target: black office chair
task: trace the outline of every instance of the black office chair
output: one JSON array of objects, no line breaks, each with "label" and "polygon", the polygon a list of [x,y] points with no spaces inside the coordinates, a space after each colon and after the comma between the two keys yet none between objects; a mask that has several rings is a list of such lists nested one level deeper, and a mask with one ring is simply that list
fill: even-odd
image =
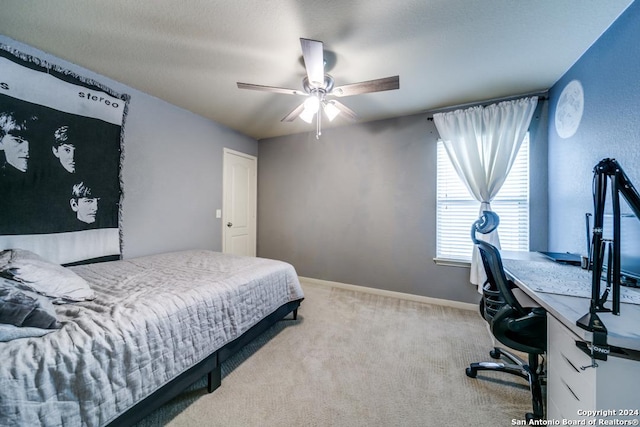
[{"label": "black office chair", "polygon": [[540,363],[540,358],[546,350],[547,341],[546,334],[546,311],[540,307],[525,308],[518,302],[512,290],[516,285],[508,279],[504,271],[499,250],[494,246],[476,238],[476,232],[486,234],[498,227],[499,219],[495,213],[485,210],[480,218],[473,224],[471,232],[472,239],[479,249],[487,277],[483,287],[483,296],[480,303],[480,312],[489,324],[493,335],[501,343],[511,348],[528,354],[528,363],[506,350],[496,347],[490,352],[490,356],[495,359],[505,358],[510,363],[490,362],[473,363],[465,370],[468,377],[475,378],[478,371],[487,370],[505,372],[519,376],[528,381],[532,395],[533,413],[526,413],[526,419],[540,419],[544,417],[542,390],[542,383],[544,379],[544,365]]}]

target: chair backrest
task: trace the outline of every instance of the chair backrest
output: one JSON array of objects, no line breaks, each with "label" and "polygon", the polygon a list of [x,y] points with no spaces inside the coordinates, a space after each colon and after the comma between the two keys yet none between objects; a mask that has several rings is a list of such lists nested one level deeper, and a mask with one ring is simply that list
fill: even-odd
[{"label": "chair backrest", "polygon": [[478,220],[474,222],[471,231],[471,237],[475,245],[478,247],[485,271],[487,277],[487,281],[484,286],[485,306],[485,317],[488,321],[500,309],[502,305],[506,304],[513,308],[518,314],[526,314],[526,312],[516,298],[512,291],[514,285],[507,278],[503,266],[499,250],[495,246],[476,237],[476,233],[487,234],[496,229],[499,224],[499,217],[493,211],[484,211]]},{"label": "chair backrest", "polygon": [[531,355],[544,353],[546,349],[546,312],[540,307],[523,308],[516,298],[512,290],[516,286],[506,277],[499,250],[489,243],[476,238],[476,231],[485,234],[494,230],[499,224],[498,216],[494,212],[485,211],[472,227],[472,238],[479,250],[488,280],[483,286],[484,316],[491,326],[491,331],[498,341],[512,348],[529,353],[531,364],[535,359]]}]

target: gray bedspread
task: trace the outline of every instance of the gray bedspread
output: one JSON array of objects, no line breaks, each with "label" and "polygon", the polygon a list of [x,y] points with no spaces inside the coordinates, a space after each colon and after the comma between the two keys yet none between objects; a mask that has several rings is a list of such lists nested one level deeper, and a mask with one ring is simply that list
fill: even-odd
[{"label": "gray bedspread", "polygon": [[166,383],[240,335],[283,304],[304,297],[295,270],[290,264],[267,259],[232,256],[210,251],[185,251],[70,268],[87,280],[98,296],[94,301],[57,306],[56,311],[64,327],[43,337],[19,339],[0,344],[0,426],[57,426],[104,425]]}]

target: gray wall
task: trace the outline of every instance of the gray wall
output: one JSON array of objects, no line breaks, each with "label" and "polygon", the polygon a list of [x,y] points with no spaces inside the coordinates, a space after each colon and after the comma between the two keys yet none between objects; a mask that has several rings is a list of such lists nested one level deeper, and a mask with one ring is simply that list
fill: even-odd
[{"label": "gray wall", "polygon": [[[302,276],[438,298],[475,303],[479,297],[475,288],[469,284],[469,268],[436,265],[433,260],[436,249],[436,144],[438,134],[434,124],[424,114],[324,130],[319,141],[312,133],[259,140],[258,255],[290,261]],[[546,248],[546,103],[542,102],[532,123],[532,160],[539,183],[532,190],[532,200],[536,201],[532,248]]]},{"label": "gray wall", "polygon": [[[222,148],[226,147],[258,156],[258,255],[288,261],[304,276],[464,302],[477,302],[478,294],[468,281],[468,268],[435,265],[436,130],[432,122],[420,115],[325,130],[319,142],[312,133],[256,141],[213,122],[107,78],[0,35],[1,42],[51,62],[131,96],[125,128],[124,192],[122,226],[125,258],[188,248],[222,249],[222,225],[214,211],[222,207]],[[546,130],[546,107],[543,102],[532,123],[532,226],[532,249],[546,249],[546,176]]]},{"label": "gray wall", "polygon": [[[637,189],[640,185],[640,86],[638,80],[640,69],[640,2],[635,1],[601,37],[550,90],[549,129],[549,250],[586,253],[585,213],[593,211],[592,184],[593,168],[602,158],[616,158]],[[556,105],[560,94],[566,85],[574,79],[581,82],[584,92],[584,110],[581,122],[575,134],[569,138],[563,139],[557,134],[554,123]]]},{"label": "gray wall", "polygon": [[529,129],[530,135],[530,246],[530,251],[546,251],[548,247],[548,153],[548,113],[549,105],[548,100],[540,100]]},{"label": "gray wall", "polygon": [[125,123],[124,160],[122,173],[124,194],[122,219],[123,239],[123,254],[125,258],[169,251],[196,248],[222,250],[222,221],[215,218],[215,210],[222,208],[222,166],[223,146],[257,156],[257,141],[197,115],[102,76],[3,36],[0,36],[0,42],[101,83],[116,91],[129,94],[131,98]]}]

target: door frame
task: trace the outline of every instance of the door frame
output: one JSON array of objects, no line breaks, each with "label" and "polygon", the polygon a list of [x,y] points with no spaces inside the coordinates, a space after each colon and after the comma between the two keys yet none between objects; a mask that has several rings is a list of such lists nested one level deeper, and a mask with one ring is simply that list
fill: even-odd
[{"label": "door frame", "polygon": [[252,202],[253,206],[253,212],[251,212],[252,224],[252,234],[251,238],[254,256],[257,256],[257,165],[258,160],[257,157],[249,154],[234,150],[229,148],[223,147],[222,190],[222,220],[221,224],[222,230],[222,252],[227,253],[226,243],[227,239],[227,232],[229,229],[226,225],[229,221],[226,203],[230,190],[227,186],[226,178],[228,165],[228,155],[232,155],[245,158],[249,160],[253,161],[255,174],[251,183],[255,189]]}]

